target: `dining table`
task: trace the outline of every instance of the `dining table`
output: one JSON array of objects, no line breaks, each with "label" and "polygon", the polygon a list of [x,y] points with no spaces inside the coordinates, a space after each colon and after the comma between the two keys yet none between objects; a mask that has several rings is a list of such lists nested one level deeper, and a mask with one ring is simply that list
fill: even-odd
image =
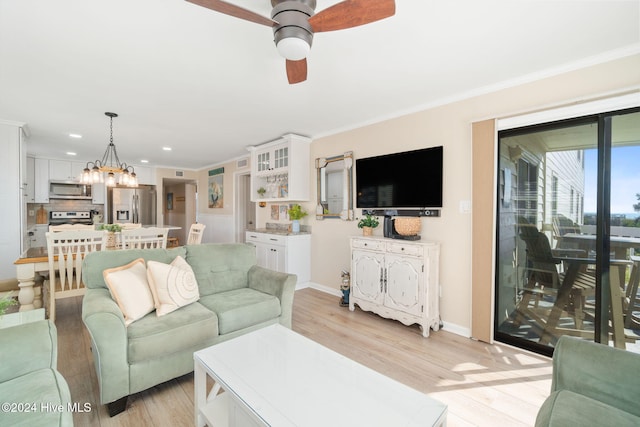
[{"label": "dining table", "polygon": [[[640,237],[620,236],[613,235],[609,237],[610,247],[614,253],[614,259],[628,259],[627,253],[629,249],[636,248],[640,248]],[[563,242],[574,243],[581,249],[588,251],[595,249],[596,235],[591,234],[567,233],[561,237]]]},{"label": "dining table", "polygon": [[[16,277],[19,283],[19,287],[18,300],[20,304],[19,311],[27,311],[37,309],[43,307],[42,283],[44,280],[43,273],[48,274],[49,269],[47,247],[33,247],[26,250],[14,263],[16,267]],[[160,227],[172,230],[178,230],[182,227],[169,225]],[[146,224],[143,228],[153,227]],[[118,249],[116,247],[107,249]]]},{"label": "dining table", "polygon": [[[610,235],[609,237],[610,247],[613,254],[613,259],[620,260],[629,260],[629,253],[631,249],[640,249],[640,237]],[[586,254],[595,250],[596,238],[595,234],[568,233],[562,236],[562,241],[576,245],[578,249],[582,250]],[[626,271],[620,267],[619,272],[621,283],[624,283]]]},{"label": "dining table", "polygon": [[14,263],[16,267],[16,276],[19,283],[19,287],[18,300],[20,304],[19,311],[27,311],[37,309],[43,307],[42,292],[42,287],[35,285],[41,283],[44,279],[41,273],[48,272],[49,268],[47,249],[46,247],[33,247],[24,252]]}]

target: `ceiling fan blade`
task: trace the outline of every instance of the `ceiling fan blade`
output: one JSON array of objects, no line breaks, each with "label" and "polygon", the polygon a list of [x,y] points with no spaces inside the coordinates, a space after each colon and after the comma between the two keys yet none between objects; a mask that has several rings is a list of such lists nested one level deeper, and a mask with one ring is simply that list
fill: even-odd
[{"label": "ceiling fan blade", "polygon": [[395,0],[346,0],[330,7],[314,15],[308,20],[314,32],[324,32],[345,29],[366,24],[395,15]]},{"label": "ceiling fan blade", "polygon": [[294,84],[302,82],[307,79],[307,63],[306,58],[299,61],[286,60],[286,67],[288,80],[289,84]]},{"label": "ceiling fan blade", "polygon": [[225,14],[252,22],[264,25],[271,27],[278,24],[277,22],[254,12],[236,5],[220,0],[185,0],[187,1],[200,6]]}]

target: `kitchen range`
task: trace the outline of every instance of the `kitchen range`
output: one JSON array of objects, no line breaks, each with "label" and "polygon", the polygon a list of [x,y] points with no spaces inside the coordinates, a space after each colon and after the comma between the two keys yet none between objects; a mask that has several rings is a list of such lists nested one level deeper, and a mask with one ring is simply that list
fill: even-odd
[{"label": "kitchen range", "polygon": [[93,220],[92,213],[96,212],[98,211],[53,211],[50,213],[49,224],[47,225],[59,225],[74,224],[78,224],[93,225]]},{"label": "kitchen range", "polygon": [[48,216],[48,223],[40,224],[35,225],[28,233],[28,238],[30,242],[29,247],[46,247],[46,233],[51,225],[78,224],[83,224],[90,225],[101,222],[102,217],[97,210],[89,210],[87,211],[51,211]]}]

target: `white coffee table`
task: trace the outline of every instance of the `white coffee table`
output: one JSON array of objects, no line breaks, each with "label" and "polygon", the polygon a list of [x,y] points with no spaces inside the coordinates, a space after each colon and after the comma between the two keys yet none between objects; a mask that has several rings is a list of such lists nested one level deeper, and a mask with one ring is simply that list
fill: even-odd
[{"label": "white coffee table", "polygon": [[[446,424],[447,406],[411,388],[374,371],[280,325],[273,325],[194,353],[195,371],[195,420],[198,427],[208,425],[212,427],[225,426],[305,426],[331,427],[344,426],[441,426]],[[207,374],[216,383],[207,397],[206,386]]]}]

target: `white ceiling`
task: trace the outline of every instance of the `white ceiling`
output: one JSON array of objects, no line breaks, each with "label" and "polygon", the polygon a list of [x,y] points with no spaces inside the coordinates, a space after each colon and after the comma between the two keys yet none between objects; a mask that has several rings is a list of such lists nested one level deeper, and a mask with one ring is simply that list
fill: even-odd
[{"label": "white ceiling", "polygon": [[[272,29],[211,11],[182,0],[0,0],[0,119],[27,123],[30,133],[28,153],[64,159],[67,151],[76,151],[78,160],[100,158],[108,142],[108,110],[120,114],[114,121],[114,138],[121,160],[135,164],[146,158],[150,165],[199,169],[246,154],[246,147],[266,142],[291,132],[315,138],[527,80],[640,52],[640,1],[544,0],[396,0],[396,16],[354,29],[316,34],[309,61],[308,81],[293,86],[287,83],[284,61],[275,50]],[[228,0],[267,16],[270,12],[270,0]],[[339,1],[318,0],[317,12]],[[84,135],[79,141],[68,137],[70,131]],[[162,146],[171,146],[173,151],[164,153]]]}]

